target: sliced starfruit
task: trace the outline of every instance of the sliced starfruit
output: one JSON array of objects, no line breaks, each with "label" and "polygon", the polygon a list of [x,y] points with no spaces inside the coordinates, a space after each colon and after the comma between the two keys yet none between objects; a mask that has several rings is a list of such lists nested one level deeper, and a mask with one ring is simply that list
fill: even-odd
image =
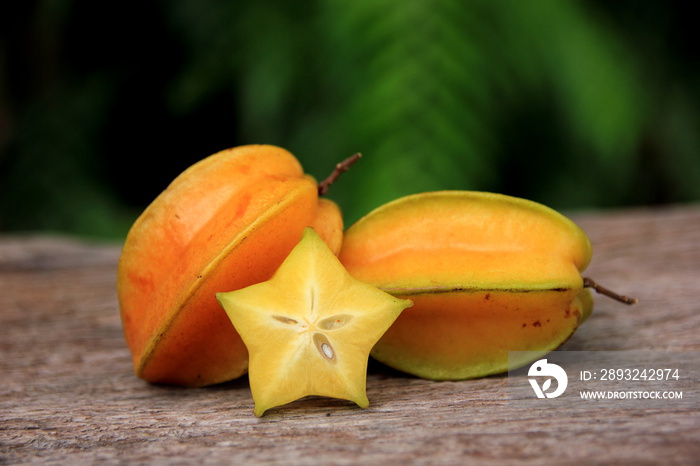
[{"label": "sliced starfruit", "polygon": [[249,381],[255,405],[254,414],[261,417],[268,409],[289,403],[305,396],[314,395],[349,400],[364,408],[370,403],[366,395],[366,377],[369,354],[372,347],[405,308],[412,304],[409,300],[399,299],[351,277],[325,243],[312,228],[306,228],[301,239],[270,280],[235,291],[218,293],[217,297],[246,346],[250,355],[249,368]]}]

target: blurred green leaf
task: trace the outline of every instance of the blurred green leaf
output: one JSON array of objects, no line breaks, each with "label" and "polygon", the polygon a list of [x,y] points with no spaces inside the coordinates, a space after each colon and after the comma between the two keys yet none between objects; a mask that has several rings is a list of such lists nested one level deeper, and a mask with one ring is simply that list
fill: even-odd
[{"label": "blurred green leaf", "polygon": [[475,1],[441,0],[339,0],[231,2],[174,0],[146,3],[139,11],[115,10],[110,17],[100,17],[94,3],[81,0],[36,0],[0,7],[0,226],[4,230],[51,230],[122,238],[127,224],[182,169],[217,150],[246,143],[274,143],[293,151],[310,174],[323,179],[343,158],[360,151],[365,157],[334,184],[328,196],[340,203],[348,224],[381,204],[403,195],[426,190],[467,189],[496,191],[533,199],[560,209],[589,208],[700,200],[699,66],[690,43],[692,21],[687,6],[654,2],[602,2],[593,0]]}]

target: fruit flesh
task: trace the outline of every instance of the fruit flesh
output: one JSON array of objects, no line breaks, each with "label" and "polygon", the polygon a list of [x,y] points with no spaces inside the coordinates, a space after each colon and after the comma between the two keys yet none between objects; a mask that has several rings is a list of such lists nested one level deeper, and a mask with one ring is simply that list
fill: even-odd
[{"label": "fruit flesh", "polygon": [[591,311],[592,302],[579,273],[590,262],[591,250],[588,238],[575,224],[551,209],[533,202],[491,193],[448,191],[408,196],[376,209],[347,230],[339,257],[351,274],[396,296],[410,298],[416,304],[400,316],[375,347],[371,355],[395,368],[427,378],[438,379],[460,379],[477,377],[507,371],[508,351],[549,351],[561,345]]},{"label": "fruit flesh", "polygon": [[371,286],[353,279],[343,268],[336,257],[311,227],[307,228],[301,240],[270,280],[237,291],[218,293],[217,297],[241,335],[250,353],[250,385],[255,404],[254,413],[259,417],[270,408],[285,404],[308,395],[316,395],[351,400],[363,408],[369,404],[366,394],[366,372],[370,349],[410,301],[397,299]]},{"label": "fruit flesh", "polygon": [[[305,175],[298,161],[287,151],[273,146],[255,145],[229,149],[206,158],[186,170],[149,206],[134,224],[126,240],[119,263],[117,284],[124,333],[132,355],[136,374],[147,381],[192,386],[208,385],[236,378],[247,371],[248,354],[242,341],[216,301],[214,293],[222,289],[237,289],[269,278],[296,243],[304,227],[316,223],[334,225],[338,222],[320,217],[316,183],[311,177]],[[324,208],[325,215],[339,217],[339,210],[328,204]],[[329,242],[338,242],[337,233],[330,232]]]}]

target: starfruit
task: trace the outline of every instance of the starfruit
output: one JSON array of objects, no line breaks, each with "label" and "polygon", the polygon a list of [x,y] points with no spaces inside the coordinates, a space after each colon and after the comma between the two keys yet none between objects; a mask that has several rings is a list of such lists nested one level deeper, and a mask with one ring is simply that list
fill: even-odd
[{"label": "starfruit", "polygon": [[[539,203],[499,194],[462,191],[443,191],[411,195],[386,204],[367,214],[346,231],[339,259],[353,276],[398,297],[412,300],[415,306],[404,311],[371,351],[374,358],[399,370],[429,379],[468,379],[504,372],[509,369],[509,351],[530,352],[541,355],[562,345],[591,313],[593,306],[592,297],[581,273],[590,262],[592,253],[590,241],[584,232],[568,218]],[[515,361],[515,366],[525,364],[531,360]]]},{"label": "starfruit", "polygon": [[304,172],[298,160],[286,150],[271,145],[248,145],[225,150],[205,158],[184,171],[149,205],[133,225],[126,239],[118,265],[117,288],[124,334],[132,355],[135,374],[149,382],[194,386],[210,385],[233,379],[245,373],[248,366],[248,355],[245,345],[216,300],[215,293],[222,290],[235,290],[269,279],[297,243],[302,232],[308,226],[313,226],[335,252],[340,248],[343,225],[339,207],[331,201],[318,198],[318,183]]}]

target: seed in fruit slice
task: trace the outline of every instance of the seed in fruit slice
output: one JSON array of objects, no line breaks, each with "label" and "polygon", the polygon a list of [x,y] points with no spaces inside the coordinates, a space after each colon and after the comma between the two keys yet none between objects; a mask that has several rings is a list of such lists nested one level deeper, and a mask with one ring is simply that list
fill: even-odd
[{"label": "seed in fruit slice", "polygon": [[254,414],[261,417],[265,411],[310,395],[324,396],[349,400],[364,408],[369,404],[366,394],[366,375],[369,353],[372,347],[405,308],[412,305],[411,301],[396,298],[372,286],[352,278],[324,242],[312,228],[306,228],[301,239],[270,280],[231,292],[218,293],[217,297],[243,340],[250,354],[249,379],[255,405]]}]

